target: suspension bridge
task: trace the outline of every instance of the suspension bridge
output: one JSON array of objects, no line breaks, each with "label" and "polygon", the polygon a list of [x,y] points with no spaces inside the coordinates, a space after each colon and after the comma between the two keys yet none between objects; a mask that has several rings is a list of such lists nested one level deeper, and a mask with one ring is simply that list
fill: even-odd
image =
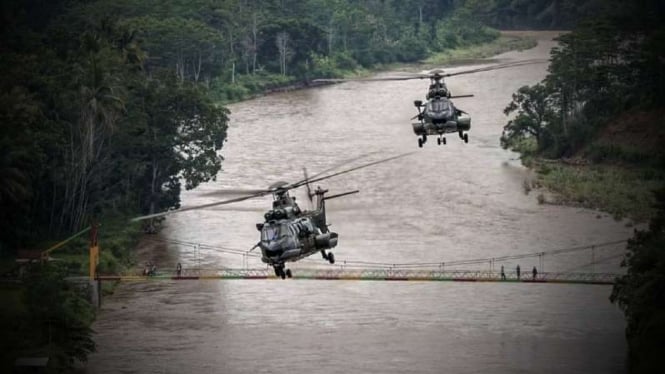
[{"label": "suspension bridge", "polygon": [[[296,267],[292,278],[299,280],[357,280],[380,281],[441,281],[464,282],[502,282],[590,284],[612,284],[617,276],[622,275],[617,272],[594,272],[596,266],[611,261],[617,261],[624,256],[623,246],[619,253],[607,254],[607,249],[616,249],[628,240],[615,241],[537,252],[532,252],[495,257],[449,261],[397,263],[345,260],[339,261],[334,265],[323,267]],[[152,241],[194,248],[197,252],[201,249],[214,250],[218,252],[241,256],[243,266],[239,268],[225,268],[203,269],[199,265],[192,268],[184,268],[179,272],[174,268],[160,268],[158,272],[149,276],[144,274],[143,268],[120,274],[96,275],[100,281],[147,281],[170,280],[176,281],[195,280],[256,279],[276,279],[271,268],[249,268],[249,258],[260,258],[260,254],[240,249],[176,240],[152,238]],[[545,272],[545,259],[563,255],[576,253],[591,256],[589,261],[564,270]],[[528,269],[522,272],[497,270],[499,265],[513,261],[526,260],[537,261],[539,271],[534,273]],[[313,259],[302,259],[298,264],[321,264]],[[476,267],[476,269],[460,269],[460,267]]]}]

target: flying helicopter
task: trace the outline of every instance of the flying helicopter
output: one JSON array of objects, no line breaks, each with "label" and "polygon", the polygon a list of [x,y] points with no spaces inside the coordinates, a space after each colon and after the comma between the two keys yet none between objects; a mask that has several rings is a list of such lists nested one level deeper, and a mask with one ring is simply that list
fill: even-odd
[{"label": "flying helicopter", "polygon": [[435,69],[426,74],[418,74],[400,77],[386,77],[355,79],[320,79],[314,80],[320,82],[370,81],[397,81],[419,79],[431,79],[424,104],[422,100],[415,100],[414,104],[419,113],[411,118],[419,121],[412,124],[413,130],[418,137],[418,146],[422,148],[429,136],[438,136],[437,144],[446,145],[445,133],[458,133],[460,138],[467,144],[469,140],[468,131],[470,130],[471,118],[469,114],[454,105],[451,99],[474,97],[472,94],[453,96],[444,82],[444,78],[460,75],[494,70],[545,62],[548,60],[534,59],[499,64],[480,68],[448,73],[441,69]]},{"label": "flying helicopter", "polygon": [[[261,261],[274,268],[275,276],[283,278],[292,278],[292,271],[284,266],[288,262],[294,262],[318,252],[331,264],[335,263],[334,254],[329,251],[337,246],[339,234],[331,231],[326,219],[325,201],[357,193],[358,189],[327,196],[328,190],[318,187],[312,192],[310,184],[334,177],[360,169],[408,156],[413,153],[406,153],[363,164],[330,174],[328,169],[309,178],[304,168],[304,178],[293,183],[283,182],[274,183],[266,189],[237,189],[210,193],[205,195],[211,196],[227,194],[246,194],[242,196],[225,200],[132,218],[132,221],[148,220],[186,211],[208,208],[215,206],[235,203],[272,194],[272,208],[264,214],[264,221],[256,224],[256,228],[260,233],[259,242],[250,249],[261,248]],[[296,202],[296,197],[289,194],[289,191],[303,186],[306,187],[308,200],[315,206],[313,210],[302,210]]]}]

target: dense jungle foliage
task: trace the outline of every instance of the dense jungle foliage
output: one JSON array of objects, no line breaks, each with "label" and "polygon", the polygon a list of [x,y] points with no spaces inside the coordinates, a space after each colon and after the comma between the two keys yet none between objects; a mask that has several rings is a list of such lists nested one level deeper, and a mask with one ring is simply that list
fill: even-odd
[{"label": "dense jungle foliage", "polygon": [[[559,193],[565,202],[608,211],[618,218],[627,216],[638,221],[647,221],[654,213],[653,190],[665,185],[665,125],[662,109],[665,96],[665,28],[662,21],[665,10],[662,2],[654,1],[627,2],[607,0],[597,16],[581,23],[573,32],[559,36],[559,46],[552,51],[548,76],[538,85],[521,87],[513,96],[513,101],[505,108],[505,114],[514,116],[505,127],[501,141],[503,146],[522,153],[522,158],[526,164],[533,164],[540,172],[538,184]],[[550,163],[558,159],[573,160],[573,163]]]},{"label": "dense jungle foliage", "polygon": [[[658,1],[625,2],[609,0],[602,3],[602,11],[594,18],[582,23],[572,32],[559,37],[560,45],[552,51],[549,75],[538,85],[521,87],[504,112],[516,116],[504,127],[502,146],[521,152],[524,160],[537,165],[543,185],[585,205],[603,209],[619,215],[628,213],[634,218],[651,218],[649,230],[637,232],[629,242],[627,254],[622,265],[627,267],[627,275],[617,279],[611,299],[624,310],[627,321],[626,333],[629,349],[629,372],[650,373],[663,371],[660,354],[665,343],[665,250],[663,216],[665,209],[665,124],[662,113],[665,96],[665,6]],[[573,158],[584,161],[580,165],[538,164],[542,158],[554,159]]]},{"label": "dense jungle foliage", "polygon": [[[517,113],[516,117],[506,126],[502,141],[504,146],[553,158],[570,156],[584,145],[618,115],[627,111],[637,109],[648,110],[660,108],[665,101],[665,62],[662,57],[665,46],[665,26],[661,21],[665,11],[658,1],[628,2],[606,0],[608,10],[594,18],[583,23],[571,33],[564,34],[558,38],[559,46],[552,51],[548,77],[541,83],[530,87],[526,86],[513,95],[513,101],[505,110],[506,114]],[[535,148],[525,147],[525,138],[534,141]]]},{"label": "dense jungle foliage", "polygon": [[[126,222],[126,217],[178,207],[180,191],[215,178],[223,163],[219,152],[226,138],[228,111],[218,103],[237,100],[273,87],[323,77],[332,77],[385,63],[418,61],[432,53],[490,41],[499,35],[486,24],[498,27],[566,27],[586,15],[594,14],[598,1],[585,1],[582,8],[575,8],[572,1],[419,0],[7,0],[0,5],[0,208],[0,256],[13,255],[19,248],[44,248],[44,243],[73,233],[92,222]],[[89,304],[63,280],[67,269],[48,266],[27,279],[25,289],[8,291],[15,299],[21,323],[4,326],[11,329],[3,361],[24,347],[42,348],[47,343],[57,369],[64,370],[94,349],[89,327],[93,317]],[[565,127],[572,127],[588,89],[585,74],[598,70],[587,57],[574,55],[575,65],[566,64],[572,44],[586,53],[588,39],[566,38],[553,67],[581,80],[573,86],[559,82],[556,98],[565,104]],[[659,91],[662,86],[638,74],[624,77],[611,69],[604,74],[609,85],[617,84],[626,89],[642,83],[647,85],[626,98],[633,102]],[[650,36],[614,41],[611,28],[603,34],[601,51],[628,50],[631,44],[662,46],[661,39]],[[105,235],[121,237],[116,245],[106,244],[107,267],[127,252],[128,238],[137,231],[117,229]],[[608,56],[614,69],[633,54]],[[649,69],[660,67],[639,49],[637,64],[644,58]],[[554,142],[560,150],[574,141]],[[24,339],[13,346],[12,336]]]},{"label": "dense jungle foliage", "polygon": [[225,139],[227,111],[215,102],[238,99],[276,85],[318,77],[339,76],[342,72],[386,62],[419,60],[432,51],[492,40],[498,33],[480,24],[453,1],[351,1],[149,0],[65,0],[55,1],[29,0],[2,2],[0,101],[0,175],[2,179],[0,225],[13,228],[0,232],[0,250],[5,252],[34,244],[36,238],[61,237],[95,221],[125,215],[158,211],[178,206],[180,190],[214,178],[221,166],[219,151]]},{"label": "dense jungle foliage", "polygon": [[633,373],[653,373],[662,371],[662,349],[665,345],[665,188],[657,191],[657,214],[651,221],[648,230],[637,231],[628,244],[628,252],[622,264],[627,268],[627,274],[617,279],[610,299],[619,305],[625,314],[627,322],[626,334],[629,348],[629,370]]}]

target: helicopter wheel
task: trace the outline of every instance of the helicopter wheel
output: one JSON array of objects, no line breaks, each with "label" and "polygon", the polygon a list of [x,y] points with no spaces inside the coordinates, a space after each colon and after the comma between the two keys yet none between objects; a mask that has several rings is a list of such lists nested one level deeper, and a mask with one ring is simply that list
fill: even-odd
[{"label": "helicopter wheel", "polygon": [[441,138],[437,138],[437,144],[440,145],[441,145]]},{"label": "helicopter wheel", "polygon": [[467,143],[468,143],[468,133],[465,133],[463,137],[464,142]]},{"label": "helicopter wheel", "polygon": [[335,262],[335,258],[333,253],[329,253],[328,256],[328,260],[330,264],[334,264]]},{"label": "helicopter wheel", "polygon": [[291,278],[292,278],[292,273],[290,269],[287,269],[285,273],[286,277]]},{"label": "helicopter wheel", "polygon": [[446,138],[444,137],[442,137],[441,142],[443,145],[446,145]]},{"label": "helicopter wheel", "polygon": [[423,143],[421,138],[418,138],[418,145],[421,149],[423,147]]},{"label": "helicopter wheel", "polygon": [[276,277],[280,277],[285,280],[286,274],[284,270],[284,264],[282,264],[274,267],[275,275]]}]

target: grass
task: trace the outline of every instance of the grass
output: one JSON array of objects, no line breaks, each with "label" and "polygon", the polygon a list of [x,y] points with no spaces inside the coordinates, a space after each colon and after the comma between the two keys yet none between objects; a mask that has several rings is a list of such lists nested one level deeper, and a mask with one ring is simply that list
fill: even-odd
[{"label": "grass", "polygon": [[559,163],[538,164],[537,168],[538,174],[537,186],[546,188],[558,194],[556,203],[579,206],[606,211],[612,214],[617,219],[628,217],[637,222],[647,221],[654,213],[653,205],[655,201],[653,191],[665,185],[665,172],[651,167],[626,166],[614,164],[570,165]]},{"label": "grass", "polygon": [[521,51],[535,47],[537,43],[536,39],[528,36],[506,35],[502,35],[494,41],[477,45],[457,48],[434,54],[422,62],[428,65],[439,65],[450,64],[463,61],[490,57],[502,53],[513,50]]}]

